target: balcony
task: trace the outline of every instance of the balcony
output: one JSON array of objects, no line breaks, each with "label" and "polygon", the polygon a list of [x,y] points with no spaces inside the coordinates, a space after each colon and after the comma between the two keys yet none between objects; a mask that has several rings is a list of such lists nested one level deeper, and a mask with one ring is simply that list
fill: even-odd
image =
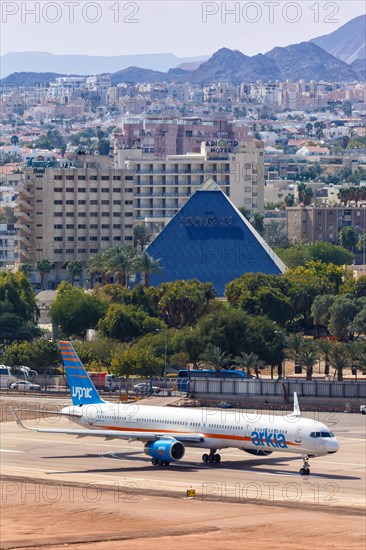
[{"label": "balcony", "polygon": [[19,224],[21,225],[17,225],[18,230],[25,233],[29,235],[33,234],[32,233],[32,231],[27,225],[23,224]]},{"label": "balcony", "polygon": [[20,200],[18,199],[17,203],[19,207],[20,207],[24,210],[29,211],[33,211],[33,206],[29,204],[24,200],[20,199]]}]

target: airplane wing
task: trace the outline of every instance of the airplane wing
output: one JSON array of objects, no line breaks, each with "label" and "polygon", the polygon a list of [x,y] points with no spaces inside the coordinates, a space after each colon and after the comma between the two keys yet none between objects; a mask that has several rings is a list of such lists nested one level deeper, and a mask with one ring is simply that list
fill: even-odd
[{"label": "airplane wing", "polygon": [[201,442],[205,440],[203,434],[199,434],[175,433],[171,435],[161,432],[145,432],[125,431],[121,432],[113,430],[93,429],[67,429],[45,428],[28,428],[21,421],[13,408],[10,409],[18,426],[29,431],[34,431],[42,433],[53,433],[75,435],[79,438],[91,436],[96,437],[102,437],[106,439],[122,439],[131,441],[135,440],[140,441],[153,441],[161,439],[172,439],[183,442]]}]

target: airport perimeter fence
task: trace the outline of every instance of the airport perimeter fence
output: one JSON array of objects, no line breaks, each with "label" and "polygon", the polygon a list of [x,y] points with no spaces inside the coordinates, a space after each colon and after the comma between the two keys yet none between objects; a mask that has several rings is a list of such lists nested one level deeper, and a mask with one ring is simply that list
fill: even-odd
[{"label": "airport perimeter fence", "polygon": [[344,381],[340,382],[329,380],[265,380],[261,379],[255,380],[230,380],[207,378],[194,378],[189,381],[189,392],[195,394],[200,394],[230,396],[259,396],[263,397],[274,396],[282,397],[286,391],[289,396],[297,391],[298,397],[348,398],[366,398],[366,381]]}]

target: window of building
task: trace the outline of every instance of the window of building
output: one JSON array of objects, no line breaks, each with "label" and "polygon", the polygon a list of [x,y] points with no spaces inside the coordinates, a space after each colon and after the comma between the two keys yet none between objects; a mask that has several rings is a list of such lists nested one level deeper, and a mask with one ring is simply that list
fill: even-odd
[{"label": "window of building", "polygon": [[98,251],[98,249],[92,248],[94,249],[90,249],[90,253],[97,253]]},{"label": "window of building", "polygon": [[133,237],[131,236],[126,236],[125,239],[125,241],[132,241],[133,239]]},{"label": "window of building", "polygon": [[113,204],[116,205],[121,205],[121,200],[113,200]]},{"label": "window of building", "polygon": [[101,239],[101,241],[109,241],[109,236],[102,236]]},{"label": "window of building", "polygon": [[54,180],[60,181],[61,180],[62,182],[62,175],[55,175],[54,178]]},{"label": "window of building", "polygon": [[98,201],[96,200],[90,200],[90,204],[93,205],[97,205],[98,203]]},{"label": "window of building", "polygon": [[126,193],[130,193],[131,192],[132,193],[133,192],[133,188],[126,188],[125,191]]},{"label": "window of building", "polygon": [[81,193],[85,193],[86,192],[86,188],[78,188],[78,192]]},{"label": "window of building", "polygon": [[66,215],[66,217],[74,217],[74,213],[72,212],[67,212]]},{"label": "window of building", "polygon": [[133,180],[133,176],[126,176],[125,179],[126,181],[130,181]]},{"label": "window of building", "polygon": [[109,193],[109,188],[101,188],[101,192],[105,193]]},{"label": "window of building", "polygon": [[62,253],[62,249],[56,249],[54,250],[55,254],[61,254]]},{"label": "window of building", "polygon": [[78,239],[78,241],[86,241],[86,237],[84,236],[79,236]]},{"label": "window of building", "polygon": [[98,179],[97,176],[93,175],[91,175],[90,178],[91,181],[94,181]]},{"label": "window of building", "polygon": [[113,239],[113,241],[121,241],[121,237],[119,236],[114,236]]},{"label": "window of building", "polygon": [[74,249],[66,249],[66,253],[70,254],[74,254]]},{"label": "window of building", "polygon": [[90,224],[90,229],[98,229],[98,224]]},{"label": "window of building", "polygon": [[98,192],[98,188],[90,188],[90,192],[93,193],[97,193]]},{"label": "window of building", "polygon": [[85,229],[86,227],[86,225],[84,224],[78,224],[78,229]]},{"label": "window of building", "polygon": [[96,236],[91,236],[90,239],[90,241],[97,241],[98,239],[98,237]]},{"label": "window of building", "polygon": [[66,200],[66,204],[69,205],[73,205],[74,204],[74,200]]},{"label": "window of building", "polygon": [[74,192],[74,188],[66,188],[66,192],[70,192],[73,193]]},{"label": "window of building", "polygon": [[114,212],[113,215],[113,217],[121,217],[121,213],[119,212]]},{"label": "window of building", "polygon": [[109,205],[109,200],[102,200],[101,203],[103,205]]},{"label": "window of building", "polygon": [[128,212],[124,214],[126,215],[124,216],[128,217],[132,217],[133,215],[133,213]]},{"label": "window of building", "polygon": [[[54,215],[54,217],[62,217],[63,215],[63,213],[61,212],[55,212]],[[43,213],[39,213],[40,215]]]},{"label": "window of building", "polygon": [[86,213],[84,212],[79,212],[78,215],[80,217],[86,217]]},{"label": "window of building", "polygon": [[113,192],[117,193],[121,193],[122,189],[121,191],[121,188],[113,188]]},{"label": "window of building", "polygon": [[109,215],[109,212],[102,212],[101,215],[103,217],[109,217],[110,213]]},{"label": "window of building", "polygon": [[62,205],[63,203],[63,201],[61,200],[54,200],[54,205]]},{"label": "window of building", "polygon": [[121,224],[113,224],[113,229],[121,229]]},{"label": "window of building", "polygon": [[78,204],[81,205],[82,205],[86,204],[86,200],[78,200]]},{"label": "window of building", "polygon": [[[57,192],[62,192],[62,188],[54,188],[54,191]],[[40,191],[42,188],[39,188]]]},{"label": "window of building", "polygon": [[113,176],[113,180],[116,181],[120,181],[121,180],[121,176]]},{"label": "window of building", "polygon": [[43,227],[43,224],[37,224],[37,227]]},{"label": "window of building", "polygon": [[104,175],[104,177],[102,174],[101,179],[101,180],[105,181],[109,180],[109,176]]},{"label": "window of building", "polygon": [[64,179],[69,180],[74,180],[74,176],[72,175],[66,175],[66,178]]},{"label": "window of building", "polygon": [[101,227],[103,229],[109,229],[110,227],[110,225],[108,224],[102,224]]},{"label": "window of building", "polygon": [[123,226],[127,229],[132,229],[133,227],[133,225],[131,224],[126,224]]},{"label": "window of building", "polygon": [[59,236],[58,237],[54,237],[54,241],[62,241],[63,239],[63,237]]},{"label": "window of building", "polygon": [[125,200],[125,205],[132,205],[133,203],[133,201],[131,200]]},{"label": "window of building", "polygon": [[86,176],[80,175],[78,176],[78,180],[85,181],[86,180]]},{"label": "window of building", "polygon": [[54,229],[62,229],[63,227],[63,225],[61,224],[55,224],[54,227]]},{"label": "window of building", "polygon": [[74,237],[72,236],[68,236],[67,239],[67,241],[72,242],[74,241]]},{"label": "window of building", "polygon": [[74,224],[66,224],[66,229],[74,229]]},{"label": "window of building", "polygon": [[90,212],[89,215],[91,217],[98,217],[98,212]]},{"label": "window of building", "polygon": [[86,252],[86,249],[84,248],[80,248],[82,249],[78,249],[78,253],[81,254]]}]

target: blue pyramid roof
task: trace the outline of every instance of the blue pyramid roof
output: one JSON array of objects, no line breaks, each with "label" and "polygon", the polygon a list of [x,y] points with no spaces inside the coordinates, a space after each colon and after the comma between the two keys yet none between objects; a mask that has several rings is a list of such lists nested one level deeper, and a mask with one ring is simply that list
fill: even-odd
[{"label": "blue pyramid roof", "polygon": [[155,259],[159,259],[163,273],[150,275],[150,285],[157,286],[163,282],[179,280],[197,279],[202,282],[212,282],[219,296],[223,296],[225,287],[229,282],[247,272],[259,272],[267,274],[280,274],[287,268],[269,246],[212,179],[209,179],[195,192],[148,247],[147,252]]}]

